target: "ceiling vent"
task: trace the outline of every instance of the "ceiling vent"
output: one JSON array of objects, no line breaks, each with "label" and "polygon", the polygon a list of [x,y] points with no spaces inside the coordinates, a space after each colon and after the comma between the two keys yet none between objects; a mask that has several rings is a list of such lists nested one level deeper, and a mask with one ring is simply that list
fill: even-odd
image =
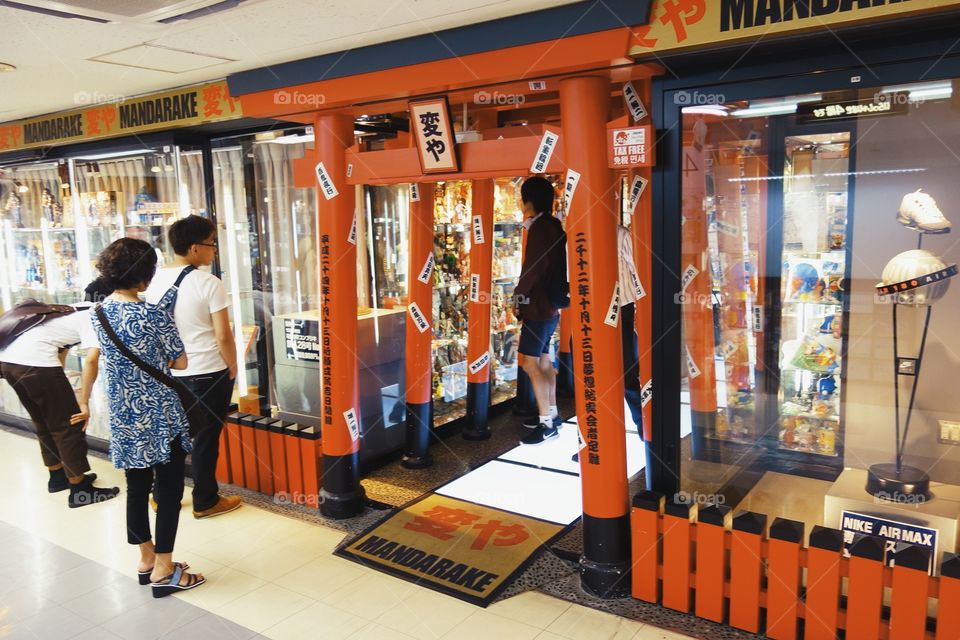
[{"label": "ceiling vent", "polygon": [[193,71],[229,62],[236,62],[233,59],[150,44],[143,44],[100,55],[87,59],[91,61],[175,74]]}]

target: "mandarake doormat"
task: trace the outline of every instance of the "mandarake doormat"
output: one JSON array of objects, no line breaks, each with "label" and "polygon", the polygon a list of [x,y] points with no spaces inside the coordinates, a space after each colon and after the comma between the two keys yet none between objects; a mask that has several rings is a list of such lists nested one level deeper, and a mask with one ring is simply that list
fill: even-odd
[{"label": "mandarake doormat", "polygon": [[488,606],[526,567],[542,549],[567,530],[568,526],[549,522],[437,494],[430,493],[408,504],[336,550],[337,555],[483,607]]}]

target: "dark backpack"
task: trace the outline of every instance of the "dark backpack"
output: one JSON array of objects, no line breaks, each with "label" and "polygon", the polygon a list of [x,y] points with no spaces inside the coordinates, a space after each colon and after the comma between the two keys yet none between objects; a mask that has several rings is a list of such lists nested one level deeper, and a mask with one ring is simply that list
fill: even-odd
[{"label": "dark backpack", "polygon": [[567,274],[567,240],[565,232],[560,230],[560,251],[557,251],[557,264],[552,264],[546,284],[547,298],[553,308],[564,309],[570,306],[570,289]]},{"label": "dark backpack", "polygon": [[40,325],[49,319],[72,314],[77,310],[73,307],[68,305],[49,304],[32,299],[27,299],[0,315],[0,349],[5,349],[18,337],[28,331]]}]

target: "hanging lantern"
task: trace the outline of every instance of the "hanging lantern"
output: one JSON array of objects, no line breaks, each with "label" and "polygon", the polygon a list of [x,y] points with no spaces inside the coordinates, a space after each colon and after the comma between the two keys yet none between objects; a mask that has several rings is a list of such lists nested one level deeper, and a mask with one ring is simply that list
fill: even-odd
[{"label": "hanging lantern", "polygon": [[877,285],[877,293],[882,296],[893,295],[895,303],[912,306],[929,305],[944,296],[949,287],[950,280],[957,272],[957,265],[947,266],[941,259],[929,251],[917,249],[900,253],[889,261],[882,272],[882,282]]}]

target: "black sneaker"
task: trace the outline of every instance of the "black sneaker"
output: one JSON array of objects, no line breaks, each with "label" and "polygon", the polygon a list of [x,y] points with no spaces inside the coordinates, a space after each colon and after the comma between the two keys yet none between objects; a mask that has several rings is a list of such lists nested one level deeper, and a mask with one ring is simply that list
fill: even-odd
[{"label": "black sneaker", "polygon": [[545,424],[539,424],[532,432],[520,440],[520,443],[524,445],[538,445],[548,440],[558,436],[558,429],[554,426],[548,426]]},{"label": "black sneaker", "polygon": [[[523,427],[530,429],[534,429],[539,426],[540,422],[539,416],[533,416],[528,418],[523,421]],[[558,415],[553,418],[553,426],[558,428],[562,425],[564,421],[562,417]]]},{"label": "black sneaker", "polygon": [[[60,477],[52,478],[48,481],[48,493],[57,493],[69,489],[71,486],[65,475],[62,479]],[[97,479],[97,473],[89,473],[84,476],[92,482]]]},{"label": "black sneaker", "polygon": [[119,488],[115,487],[105,488],[93,486],[93,480],[86,479],[78,485],[71,486],[68,501],[69,508],[76,508],[107,501],[116,497],[119,493]]}]

